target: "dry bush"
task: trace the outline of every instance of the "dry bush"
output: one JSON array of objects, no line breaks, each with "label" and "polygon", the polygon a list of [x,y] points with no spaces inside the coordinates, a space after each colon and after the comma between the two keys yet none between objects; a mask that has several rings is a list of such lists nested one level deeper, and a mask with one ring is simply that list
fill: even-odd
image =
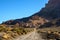
[{"label": "dry bush", "polygon": [[38,33],[40,33],[43,39],[48,39],[46,40],[50,39],[54,39],[58,40],[56,39],[60,40],[60,27],[55,27],[57,28],[53,27],[55,28],[51,27],[53,28],[43,28],[38,30]]},{"label": "dry bush", "polygon": [[18,37],[18,36],[26,34],[34,30],[30,28],[26,28],[14,27],[7,27],[2,25],[2,27],[0,24],[0,40],[9,40],[7,39],[12,40],[14,38]]}]

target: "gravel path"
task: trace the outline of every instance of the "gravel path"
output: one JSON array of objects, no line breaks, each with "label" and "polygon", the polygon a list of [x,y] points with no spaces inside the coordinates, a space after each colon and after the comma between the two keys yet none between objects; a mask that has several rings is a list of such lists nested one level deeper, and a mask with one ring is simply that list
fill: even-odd
[{"label": "gravel path", "polygon": [[41,34],[39,34],[35,31],[33,32],[32,32],[26,35],[23,35],[15,39],[16,40],[43,40],[40,35]]}]

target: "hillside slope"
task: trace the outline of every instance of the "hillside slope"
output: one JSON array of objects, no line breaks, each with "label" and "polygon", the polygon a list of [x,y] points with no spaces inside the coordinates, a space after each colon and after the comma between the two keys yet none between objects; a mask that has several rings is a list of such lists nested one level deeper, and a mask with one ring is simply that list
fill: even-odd
[{"label": "hillside slope", "polygon": [[9,20],[5,22],[1,23],[4,24],[11,25],[15,25],[18,24],[19,26],[30,27],[34,27],[42,25],[47,22],[49,22],[60,18],[60,0],[55,1],[57,0],[49,0],[48,3],[49,4],[45,4],[47,5],[39,11],[39,12],[32,15],[32,16],[20,19],[13,20]]}]

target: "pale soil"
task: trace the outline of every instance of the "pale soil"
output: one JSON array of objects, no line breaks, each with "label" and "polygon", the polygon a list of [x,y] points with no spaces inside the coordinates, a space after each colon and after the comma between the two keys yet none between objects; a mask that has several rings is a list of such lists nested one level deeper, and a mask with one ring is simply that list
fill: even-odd
[{"label": "pale soil", "polygon": [[23,36],[18,37],[15,39],[13,40],[43,40],[40,35],[41,34],[39,34],[35,31],[32,32],[26,35],[21,35]]}]

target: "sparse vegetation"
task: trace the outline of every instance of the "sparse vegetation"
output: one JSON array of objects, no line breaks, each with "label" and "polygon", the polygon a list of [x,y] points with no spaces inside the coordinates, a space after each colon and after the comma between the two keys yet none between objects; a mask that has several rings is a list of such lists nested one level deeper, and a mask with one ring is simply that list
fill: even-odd
[{"label": "sparse vegetation", "polygon": [[9,27],[2,25],[0,25],[0,40],[9,40],[7,39],[12,40],[13,38],[17,38],[15,37],[26,34],[34,30],[32,29],[34,28],[26,28],[14,27]]},{"label": "sparse vegetation", "polygon": [[49,28],[43,28],[38,30],[37,32],[41,34],[42,38],[44,39],[51,40],[49,39],[55,40],[53,39],[60,40],[60,27],[51,27]]}]

